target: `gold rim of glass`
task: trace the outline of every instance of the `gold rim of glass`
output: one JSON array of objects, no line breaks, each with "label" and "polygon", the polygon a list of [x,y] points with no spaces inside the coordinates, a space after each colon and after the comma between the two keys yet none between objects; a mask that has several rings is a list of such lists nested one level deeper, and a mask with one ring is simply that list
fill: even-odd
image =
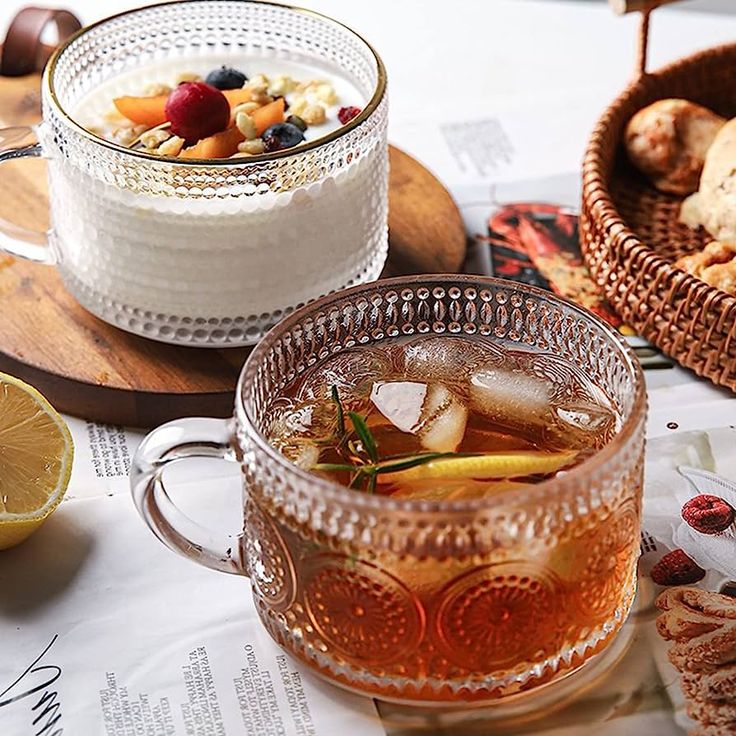
[{"label": "gold rim of glass", "polygon": [[96,144],[124,154],[150,161],[163,161],[184,166],[199,166],[206,165],[242,167],[269,161],[299,156],[304,153],[320,148],[342,137],[358,127],[372,115],[382,101],[386,91],[387,77],[385,67],[379,55],[370,43],[350,27],[326,15],[304,8],[266,0],[234,0],[243,3],[274,6],[311,16],[345,29],[366,46],[375,59],[378,77],[374,93],[359,115],[333,132],[303,144],[295,148],[277,152],[260,154],[234,160],[217,158],[183,159],[176,157],[158,155],[128,148],[95,135],[74,120],[61,104],[56,94],[53,81],[54,72],[58,61],[69,46],[86,33],[112,20],[131,15],[156,7],[175,6],[185,6],[191,2],[206,2],[217,3],[219,0],[169,0],[165,2],[151,4],[114,14],[84,27],[72,35],[54,51],[44,71],[43,82],[54,105],[61,115],[76,131]]},{"label": "gold rim of glass", "polygon": [[614,460],[621,448],[629,442],[636,430],[645,421],[647,405],[643,372],[633,352],[621,335],[594,314],[567,299],[540,288],[492,277],[448,274],[427,274],[418,276],[383,279],[341,290],[308,304],[282,320],[258,343],[249,356],[241,372],[236,389],[236,407],[235,418],[263,452],[285,472],[290,473],[319,491],[323,498],[345,503],[353,502],[379,509],[389,508],[410,512],[474,512],[507,504],[509,495],[503,492],[494,497],[451,501],[435,500],[398,499],[351,490],[340,484],[297,467],[269,443],[265,435],[259,430],[244,401],[244,381],[256,375],[258,362],[281,336],[307,316],[348,297],[377,288],[400,288],[439,284],[460,286],[487,284],[503,288],[512,288],[557,303],[575,312],[582,318],[594,324],[619,348],[621,357],[633,382],[634,399],[631,408],[618,433],[601,450],[566,472],[564,476],[545,480],[514,492],[514,500],[521,504],[537,496],[552,496],[568,487],[573,487]]}]

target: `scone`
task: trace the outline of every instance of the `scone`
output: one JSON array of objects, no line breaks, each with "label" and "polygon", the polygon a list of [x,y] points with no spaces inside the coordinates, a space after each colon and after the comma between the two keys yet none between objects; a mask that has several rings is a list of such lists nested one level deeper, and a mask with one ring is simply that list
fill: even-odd
[{"label": "scone", "polygon": [[682,257],[675,262],[676,266],[697,277],[706,283],[730,294],[736,295],[736,242],[726,242],[712,241],[700,252]]},{"label": "scone", "polygon": [[716,240],[736,242],[736,117],[721,128],[706,155],[698,192],[684,201],[680,214],[680,220],[692,227],[702,225]]},{"label": "scone", "polygon": [[656,102],[637,112],[629,122],[625,130],[624,143],[631,162],[648,177],[654,186],[661,191],[679,195],[687,195],[696,192],[707,152],[726,120],[708,109],[689,101],[680,99],[664,99]]}]

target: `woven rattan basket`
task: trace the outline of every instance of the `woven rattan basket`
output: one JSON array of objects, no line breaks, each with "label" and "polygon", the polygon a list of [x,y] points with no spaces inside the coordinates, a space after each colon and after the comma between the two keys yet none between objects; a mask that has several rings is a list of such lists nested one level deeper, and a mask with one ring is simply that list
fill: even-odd
[{"label": "woven rattan basket", "polygon": [[644,337],[686,367],[718,384],[736,391],[736,299],[672,266],[674,259],[701,248],[712,239],[704,230],[694,231],[678,221],[681,198],[657,192],[628,162],[621,144],[626,124],[635,112],[661,98],[678,97],[700,103],[729,118],[736,115],[736,45],[721,46],[692,55],[652,73],[645,72],[648,17],[643,17],[639,76],[605,111],[593,131],[584,159],[581,222],[581,246],[590,271],[622,318]]}]

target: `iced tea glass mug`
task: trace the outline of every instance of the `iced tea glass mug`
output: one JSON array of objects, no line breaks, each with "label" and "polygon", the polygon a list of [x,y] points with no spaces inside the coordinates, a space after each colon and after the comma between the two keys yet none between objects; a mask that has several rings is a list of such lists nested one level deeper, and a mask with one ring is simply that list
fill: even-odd
[{"label": "iced tea glass mug", "polygon": [[[625,343],[609,326],[576,305],[530,286],[480,277],[422,276],[360,286],[325,298],[284,319],[254,348],[239,378],[233,420],[184,419],[161,426],[146,438],[133,461],[132,490],[140,513],[159,538],[173,549],[212,568],[249,575],[261,622],[281,646],[335,684],[392,701],[429,704],[495,701],[537,687],[581,666],[610,643],[629,612],[635,592],[639,536],[646,404],[642,372]],[[396,337],[424,335],[478,336],[517,348],[527,346],[578,365],[609,397],[621,417],[621,431],[600,452],[560,477],[492,498],[449,502],[400,500],[352,491],[297,468],[271,447],[264,436],[267,409],[288,384],[307,369],[353,346],[375,346]],[[244,526],[241,538],[220,538],[177,512],[160,480],[166,464],[190,456],[220,456],[242,464]],[[539,360],[539,374],[552,383],[557,379]]]},{"label": "iced tea glass mug", "polygon": [[[51,229],[47,234],[26,231],[8,223],[0,223],[0,250],[57,266],[67,289],[93,314],[130,332],[166,342],[216,347],[252,344],[282,316],[301,304],[343,287],[377,278],[387,254],[387,204],[388,172],[386,75],[379,57],[363,39],[342,24],[312,12],[264,2],[200,0],[150,6],[106,19],[73,35],[49,60],[42,83],[43,123],[35,128],[0,129],[0,161],[40,155],[48,159]],[[347,78],[367,101],[361,114],[339,130],[292,150],[232,160],[187,161],[131,150],[97,137],[76,123],[70,114],[90,90],[122,73],[177,59],[185,69],[188,61],[212,55],[234,58],[237,67],[244,56],[274,58],[314,64],[316,76],[335,73]]]}]

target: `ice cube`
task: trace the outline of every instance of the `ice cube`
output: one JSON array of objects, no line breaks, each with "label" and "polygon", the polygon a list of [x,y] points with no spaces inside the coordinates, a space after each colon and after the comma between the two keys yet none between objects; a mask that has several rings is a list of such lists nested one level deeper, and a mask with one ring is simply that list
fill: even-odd
[{"label": "ice cube", "polygon": [[548,429],[548,435],[550,439],[555,438],[566,446],[594,448],[599,448],[606,444],[618,430],[620,422],[618,414],[611,408],[584,398],[580,398],[573,403],[556,406],[553,414],[551,425]]},{"label": "ice cube", "polygon": [[403,360],[399,361],[403,366],[403,372],[409,378],[441,381],[447,383],[465,383],[471,373],[484,366],[498,364],[503,358],[503,349],[485,342],[473,341],[459,337],[442,336],[444,337],[426,337],[402,346]]},{"label": "ice cube", "polygon": [[506,426],[516,426],[534,424],[541,424],[550,413],[550,384],[541,378],[519,371],[514,371],[502,368],[486,367],[472,374],[470,378],[470,391],[471,407],[493,421]]},{"label": "ice cube", "polygon": [[271,408],[266,424],[268,428],[267,432],[271,445],[296,464],[304,467],[311,466],[306,459],[302,462],[303,449],[318,440],[323,440],[332,436],[335,424],[336,408],[332,402],[305,402],[301,404],[283,398],[276,401],[276,406]]},{"label": "ice cube", "polygon": [[417,432],[424,447],[428,450],[435,452],[455,452],[462,441],[466,428],[468,413],[466,406],[443,384],[436,383],[430,385],[423,413],[422,425]]},{"label": "ice cube", "polygon": [[323,437],[329,435],[333,430],[335,414],[335,405],[331,402],[307,401],[300,403],[289,402],[279,408],[271,423],[270,434],[275,437],[287,437],[305,435],[315,438]]},{"label": "ice cube", "polygon": [[309,471],[319,460],[320,450],[313,442],[305,442],[295,448],[295,453],[290,459],[296,466]]},{"label": "ice cube", "polygon": [[608,408],[595,404],[582,404],[556,407],[555,411],[558,418],[566,424],[578,430],[590,432],[596,432],[615,422],[615,414]]},{"label": "ice cube", "polygon": [[400,431],[417,435],[425,449],[436,452],[451,452],[456,450],[464,436],[468,414],[467,409],[454,393],[441,383],[427,384],[409,381],[392,381],[375,383],[371,392],[371,400],[378,410]]},{"label": "ice cube", "polygon": [[284,423],[286,430],[290,433],[302,433],[309,432],[312,427],[316,425],[315,418],[315,412],[318,407],[314,404],[306,404],[288,413],[284,416]]},{"label": "ice cube", "polygon": [[298,391],[298,399],[330,399],[332,387],[336,387],[344,406],[349,407],[364,398],[370,391],[372,383],[391,375],[395,372],[388,354],[376,348],[362,347],[358,349],[347,350],[328,358],[314,369],[304,380]]},{"label": "ice cube", "polygon": [[370,398],[372,402],[381,413],[400,431],[408,433],[414,433],[421,422],[423,408],[427,394],[427,385],[423,383],[404,381],[393,381],[391,382],[378,382],[373,385]]},{"label": "ice cube", "polygon": [[305,470],[310,470],[319,460],[320,448],[311,441],[293,438],[281,444],[278,448],[282,454],[296,466]]}]

